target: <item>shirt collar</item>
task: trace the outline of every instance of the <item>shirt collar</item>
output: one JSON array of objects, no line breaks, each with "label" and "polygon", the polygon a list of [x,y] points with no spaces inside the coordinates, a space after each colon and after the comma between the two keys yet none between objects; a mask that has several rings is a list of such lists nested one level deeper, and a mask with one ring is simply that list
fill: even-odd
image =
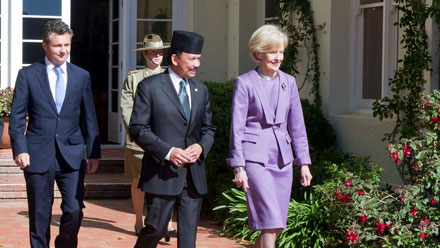
[{"label": "shirt collar", "polygon": [[[47,57],[45,57],[45,59],[46,67],[47,71],[51,71],[56,66],[51,62],[49,61]],[[65,74],[66,72],[67,62],[65,62],[59,66],[61,69],[61,73]]]},{"label": "shirt collar", "polygon": [[180,81],[184,80],[187,86],[188,82],[188,81],[183,79],[172,70],[171,67],[168,67],[170,77],[173,83],[173,84],[180,85]]}]

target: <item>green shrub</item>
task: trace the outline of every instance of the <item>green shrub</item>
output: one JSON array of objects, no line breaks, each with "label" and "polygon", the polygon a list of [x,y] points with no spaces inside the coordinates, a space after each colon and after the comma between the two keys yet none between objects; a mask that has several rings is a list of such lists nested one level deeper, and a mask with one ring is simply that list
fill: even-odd
[{"label": "green shrub", "polygon": [[215,140],[210,152],[206,160],[206,170],[208,185],[208,194],[205,196],[203,213],[209,213],[222,192],[234,185],[231,179],[234,177],[232,169],[227,165],[225,160],[229,157],[229,139],[232,105],[232,100],[233,84],[230,82],[221,83],[209,82],[205,82],[210,94],[211,106],[213,113],[213,123],[216,128]]},{"label": "green shrub", "polygon": [[1,89],[0,90],[0,117],[9,117],[11,109],[14,90],[13,88],[7,87],[9,88]]},{"label": "green shrub", "polygon": [[[339,164],[328,162],[321,162],[319,165],[322,171],[322,180],[319,184],[309,188],[310,192],[301,197],[302,201],[292,199],[290,203],[286,230],[277,238],[277,247],[342,247],[346,242],[346,229],[352,221],[353,218],[349,208],[341,207],[340,203],[335,196],[336,189],[347,180],[345,175],[350,175],[350,179],[363,180],[372,184],[368,187],[379,187],[379,176],[380,172],[375,165],[366,158],[357,158],[334,148],[330,148],[322,152],[322,157],[325,157],[336,162],[343,162]],[[244,239],[254,242],[258,235],[258,232],[251,232],[248,227],[247,218],[246,201],[245,194],[241,191],[233,188],[224,192],[222,200],[219,201],[218,206],[214,209],[224,217],[223,230],[223,234],[235,238]],[[324,175],[332,175],[325,178]]]}]

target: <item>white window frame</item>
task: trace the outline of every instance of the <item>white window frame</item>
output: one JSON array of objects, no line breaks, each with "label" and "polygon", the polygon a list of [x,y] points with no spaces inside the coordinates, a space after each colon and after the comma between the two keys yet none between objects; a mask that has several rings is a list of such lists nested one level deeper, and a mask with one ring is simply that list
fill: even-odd
[{"label": "white window frame", "polygon": [[[28,15],[23,15],[23,0],[10,1],[2,1],[2,12],[12,13],[7,18],[9,24],[2,25],[2,30],[13,30],[15,32],[7,33],[5,38],[8,39],[6,48],[8,51],[4,56],[2,52],[2,64],[8,63],[9,67],[8,68],[7,77],[5,80],[2,72],[2,87],[4,87],[3,81],[5,81],[8,86],[14,87],[18,71],[23,67],[30,64],[23,64],[23,55],[22,51],[24,42],[42,43],[42,40],[35,40],[23,39],[22,28],[23,22],[23,18],[59,18],[68,25],[70,25],[71,0],[61,0],[61,16]],[[3,2],[9,2],[10,5],[7,4]],[[2,44],[5,39],[2,39]]]},{"label": "white window frame", "polygon": [[1,28],[1,54],[0,63],[1,77],[0,88],[4,89],[5,88],[12,85],[10,85],[9,74],[9,65],[8,61],[9,51],[8,47],[9,43],[9,31],[8,27],[9,19],[9,1],[7,1],[3,0],[2,2],[1,0],[1,24],[0,22]]},{"label": "white window frame", "polygon": [[394,23],[398,21],[398,12],[394,0],[384,0],[383,2],[363,5],[360,5],[360,0],[353,0],[352,15],[352,52],[352,87],[351,108],[352,110],[371,111],[374,99],[362,99],[362,85],[363,37],[363,10],[367,8],[378,7],[383,7],[383,19],[382,42],[382,53],[381,98],[392,95],[388,84],[390,78],[392,78],[397,67],[398,45],[398,27]]}]

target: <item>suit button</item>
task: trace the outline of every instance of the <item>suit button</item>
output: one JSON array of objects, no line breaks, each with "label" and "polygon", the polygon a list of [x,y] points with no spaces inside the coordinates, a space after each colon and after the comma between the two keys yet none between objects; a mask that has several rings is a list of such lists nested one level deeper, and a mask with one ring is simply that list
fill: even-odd
[{"label": "suit button", "polygon": [[184,126],[188,125],[187,124],[187,122],[184,122]]},{"label": "suit button", "polygon": [[59,134],[56,134],[57,139],[59,136]]}]

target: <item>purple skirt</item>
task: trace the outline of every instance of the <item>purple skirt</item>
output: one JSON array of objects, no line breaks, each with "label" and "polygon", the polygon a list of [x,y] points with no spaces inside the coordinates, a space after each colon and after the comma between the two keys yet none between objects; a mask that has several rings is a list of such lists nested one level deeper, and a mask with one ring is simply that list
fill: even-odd
[{"label": "purple skirt", "polygon": [[257,163],[246,161],[245,169],[248,177],[249,188],[247,192],[247,205],[249,226],[251,230],[274,229],[286,229],[286,224],[291,193],[293,172],[291,163],[285,166],[281,163],[282,159],[278,151],[278,147],[270,151],[271,155],[268,164]]}]

